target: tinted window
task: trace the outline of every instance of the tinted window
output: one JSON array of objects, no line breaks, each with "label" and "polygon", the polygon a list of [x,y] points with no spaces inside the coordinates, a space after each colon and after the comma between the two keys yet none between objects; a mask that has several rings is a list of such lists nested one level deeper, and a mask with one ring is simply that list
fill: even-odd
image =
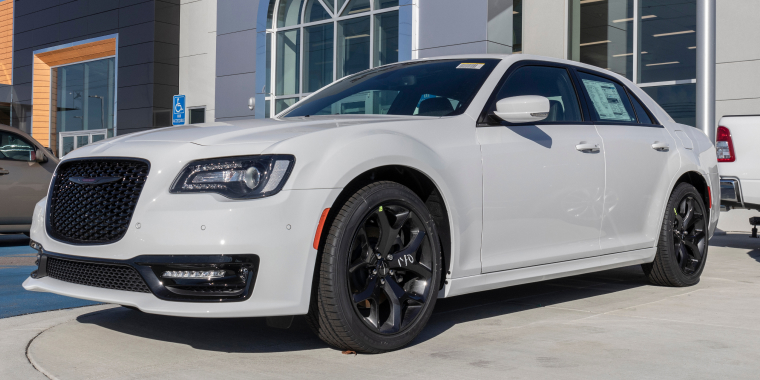
[{"label": "tinted window", "polygon": [[590,111],[594,120],[599,121],[626,122],[637,122],[636,117],[625,90],[622,86],[612,81],[599,76],[579,72],[578,74],[585,90],[591,102]]},{"label": "tinted window", "polygon": [[366,114],[410,115],[428,116],[451,116],[463,113],[495,66],[499,63],[499,59],[478,59],[474,60],[444,60],[409,62],[381,67],[354,75],[331,85],[298,105],[284,116],[288,117],[315,115]]},{"label": "tinted window", "polygon": [[509,75],[493,102],[489,107],[488,114],[493,114],[497,101],[510,97],[526,95],[535,95],[547,97],[550,102],[550,113],[544,122],[571,122],[582,121],[578,99],[567,70],[563,68],[538,66],[526,66],[517,69]]},{"label": "tinted window", "polygon": [[36,148],[18,135],[2,131],[0,131],[0,159],[24,161],[33,161],[34,155]]},{"label": "tinted window", "polygon": [[645,108],[639,101],[635,96],[629,96],[632,102],[638,117],[639,123],[646,124],[656,124],[649,115]]}]

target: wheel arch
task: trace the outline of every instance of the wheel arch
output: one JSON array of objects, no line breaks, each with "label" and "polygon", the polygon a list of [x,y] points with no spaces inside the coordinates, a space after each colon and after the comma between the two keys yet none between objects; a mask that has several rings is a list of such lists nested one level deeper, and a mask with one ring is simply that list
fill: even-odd
[{"label": "wheel arch", "polygon": [[[392,181],[405,186],[412,190],[426,205],[433,216],[440,241],[443,257],[441,288],[444,287],[446,276],[451,271],[452,259],[452,230],[449,207],[445,201],[440,187],[425,173],[415,168],[402,165],[384,165],[367,170],[349,181],[332,203],[325,225],[329,225],[339,211],[342,204],[348,200],[356,191],[371,183],[381,181]],[[320,239],[320,252],[327,233],[329,229],[323,229]]]},{"label": "wheel arch", "polygon": [[711,208],[710,197],[710,193],[708,184],[704,177],[701,173],[694,171],[687,171],[680,176],[673,186],[671,193],[678,185],[682,183],[686,183],[690,184],[695,187],[702,197],[704,204],[708,206],[708,210],[712,209]]}]

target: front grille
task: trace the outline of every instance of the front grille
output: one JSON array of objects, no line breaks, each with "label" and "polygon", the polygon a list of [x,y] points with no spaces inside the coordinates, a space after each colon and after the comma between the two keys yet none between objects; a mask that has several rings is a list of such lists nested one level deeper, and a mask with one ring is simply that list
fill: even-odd
[{"label": "front grille", "polygon": [[[128,229],[135,208],[149,171],[148,161],[133,159],[85,159],[65,161],[59,165],[50,196],[49,203],[48,231],[52,237],[62,241],[78,244],[105,244],[120,240]],[[110,177],[119,179],[112,182],[97,184],[81,184],[73,182],[69,179],[78,177],[89,178]]]},{"label": "front grille", "polygon": [[52,257],[48,257],[46,267],[47,275],[52,278],[67,282],[102,288],[145,293],[151,293],[143,279],[135,269],[129,266],[95,263],[83,262],[60,259]]}]

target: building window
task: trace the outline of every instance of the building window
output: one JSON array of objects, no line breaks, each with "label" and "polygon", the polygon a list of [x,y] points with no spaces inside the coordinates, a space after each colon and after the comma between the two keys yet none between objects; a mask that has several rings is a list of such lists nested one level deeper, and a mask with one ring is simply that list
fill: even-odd
[{"label": "building window", "polygon": [[272,0],[269,9],[266,40],[266,83],[264,87],[266,93],[265,116],[276,115],[300,99],[340,78],[371,68],[399,61],[399,0]]},{"label": "building window", "polygon": [[56,67],[52,69],[53,83],[55,94],[54,102],[56,111],[54,116],[55,130],[61,137],[59,151],[62,156],[77,148],[114,135],[114,125],[115,57]]},{"label": "building window", "polygon": [[695,90],[696,76],[696,0],[569,0],[568,59],[594,65],[622,75],[638,84],[669,112],[673,118],[684,124],[693,125],[696,119],[696,94]]},{"label": "building window", "polygon": [[189,123],[190,124],[196,124],[205,123],[205,107],[201,108],[193,108],[189,109],[190,116]]}]

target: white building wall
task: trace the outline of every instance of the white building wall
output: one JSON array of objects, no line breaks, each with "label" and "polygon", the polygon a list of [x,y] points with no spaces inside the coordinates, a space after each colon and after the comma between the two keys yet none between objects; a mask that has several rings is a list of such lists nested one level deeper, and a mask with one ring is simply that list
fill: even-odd
[{"label": "white building wall", "polygon": [[523,0],[523,54],[530,54],[539,55],[563,59],[566,58],[567,44],[566,40],[567,28],[567,23],[566,0]]},{"label": "white building wall", "polygon": [[[179,90],[180,94],[186,95],[186,108],[202,107],[206,108],[205,122],[214,122],[215,116],[216,47],[217,0],[181,0],[180,17],[180,61]],[[189,124],[189,112],[186,120]]]},{"label": "white building wall", "polygon": [[760,1],[755,0],[716,0],[716,63],[716,124],[723,115],[737,115],[760,114],[760,56]]}]

